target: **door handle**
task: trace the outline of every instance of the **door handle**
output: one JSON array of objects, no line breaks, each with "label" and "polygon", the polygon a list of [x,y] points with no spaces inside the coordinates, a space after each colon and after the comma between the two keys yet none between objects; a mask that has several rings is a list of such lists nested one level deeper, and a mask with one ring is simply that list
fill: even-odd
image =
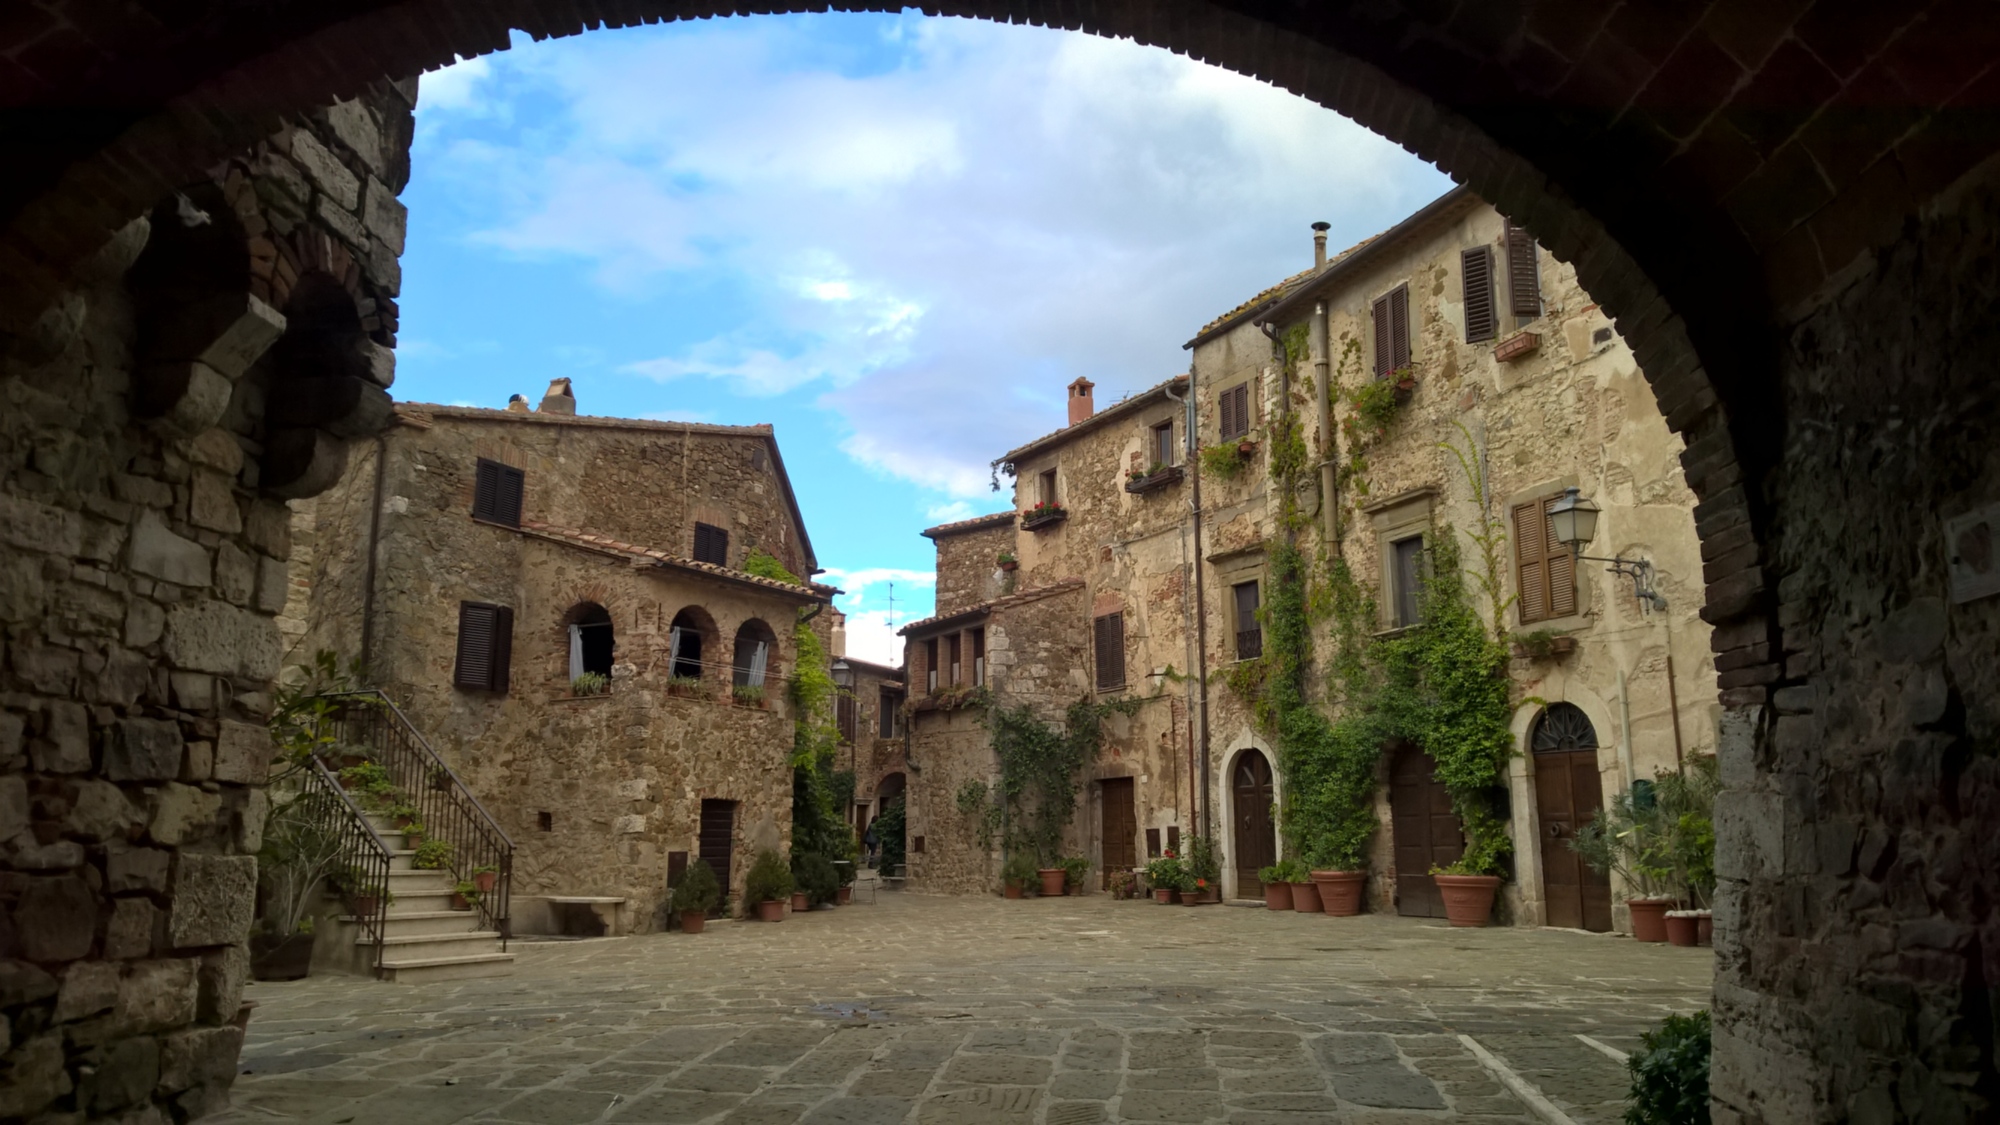
[{"label": "door handle", "polygon": [[1552,838],[1560,838],[1563,834],[1563,826],[1559,823],[1554,823],[1549,826],[1549,833]]}]

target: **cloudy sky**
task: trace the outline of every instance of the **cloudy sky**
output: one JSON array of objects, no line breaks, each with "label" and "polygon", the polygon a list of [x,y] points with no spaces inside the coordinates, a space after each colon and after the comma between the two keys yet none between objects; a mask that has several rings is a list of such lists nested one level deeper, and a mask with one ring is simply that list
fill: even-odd
[{"label": "cloudy sky", "polygon": [[418,112],[397,391],[403,399],[501,406],[516,391],[537,400],[551,377],[572,377],[583,413],[731,423],[774,423],[826,577],[847,590],[851,652],[894,662],[889,593],[899,623],[930,612],[932,553],[922,527],[1006,507],[1011,493],[990,491],[988,463],[1000,453],[1061,425],[1065,384],[1086,374],[1103,404],[1187,369],[1182,345],[1206,320],[1310,262],[1310,222],[1329,220],[1335,250],[1388,225],[1450,187],[1438,171],[1337,115],[1261,83],[1130,42],[914,14],[841,14],[708,20],[531,43],[424,76]]}]

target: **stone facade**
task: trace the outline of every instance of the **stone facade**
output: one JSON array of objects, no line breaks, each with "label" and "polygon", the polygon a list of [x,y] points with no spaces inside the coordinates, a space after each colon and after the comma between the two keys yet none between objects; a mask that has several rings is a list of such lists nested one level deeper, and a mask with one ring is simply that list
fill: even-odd
[{"label": "stone facade", "polygon": [[837,642],[833,672],[841,696],[836,715],[840,738],[835,767],[855,775],[853,801],[841,814],[862,834],[886,801],[905,792],[908,773],[906,748],[905,681],[903,668],[877,664],[845,655]]},{"label": "stone facade", "polygon": [[[330,491],[298,514],[296,536],[316,548],[297,557],[292,585],[301,658],[321,649],[362,657],[371,681],[394,698],[514,841],[515,929],[535,933],[551,926],[544,895],[624,897],[628,923],[641,930],[665,925],[663,899],[671,853],[699,854],[704,801],[734,803],[729,888],[738,888],[756,849],[786,847],[790,829],[792,718],[785,686],[797,658],[792,623],[833,591],[751,576],[740,569],[748,552],[761,549],[806,572],[815,565],[768,427],[689,426],[574,415],[403,405],[395,427]],[[455,666],[461,603],[499,604],[513,611],[511,678],[499,692],[458,686]],[[523,471],[520,527],[473,518],[475,472],[482,458]],[[728,529],[727,566],[690,560],[696,521]],[[733,694],[756,639],[768,644],[764,698],[745,702]],[[575,694],[576,663],[610,678],[602,695]],[[684,630],[677,661],[671,637],[677,620]]]}]

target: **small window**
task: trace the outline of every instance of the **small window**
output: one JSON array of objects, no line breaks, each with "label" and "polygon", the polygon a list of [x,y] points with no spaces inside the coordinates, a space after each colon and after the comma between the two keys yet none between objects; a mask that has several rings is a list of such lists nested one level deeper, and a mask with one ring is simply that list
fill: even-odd
[{"label": "small window", "polygon": [[939,651],[938,638],[932,637],[925,642],[925,655],[926,689],[928,693],[936,693],[939,688],[938,661]]},{"label": "small window", "polygon": [[694,528],[693,560],[725,567],[729,565],[729,535],[726,530],[709,524],[697,522]]},{"label": "small window", "polygon": [[1042,472],[1039,476],[1038,483],[1037,499],[1041,504],[1054,505],[1058,502],[1057,487],[1057,470],[1051,469]]},{"label": "small window", "polygon": [[1160,858],[1162,854],[1161,832],[1159,828],[1146,828],[1145,836],[1148,858]]},{"label": "small window", "polygon": [[569,678],[572,683],[586,673],[609,677],[612,669],[615,637],[610,615],[602,606],[594,603],[584,603],[571,611],[568,627]]},{"label": "small window", "polygon": [[1218,395],[1219,435],[1222,441],[1234,440],[1247,434],[1252,426],[1249,396],[1250,384],[1246,382],[1224,390]]},{"label": "small window", "polygon": [[700,680],[703,672],[704,617],[691,607],[678,612],[672,620],[669,633],[669,675],[672,680]]},{"label": "small window", "polygon": [[460,602],[454,681],[455,686],[466,689],[506,693],[509,687],[513,612],[510,608],[486,603]]},{"label": "small window", "polygon": [[1534,241],[1525,229],[1509,223],[1506,232],[1508,263],[1509,301],[1512,313],[1520,320],[1533,320],[1542,314],[1542,300],[1539,282],[1538,249]]},{"label": "small window", "polygon": [[1377,378],[1384,378],[1396,371],[1410,366],[1412,361],[1409,322],[1407,285],[1400,285],[1373,303],[1372,316],[1374,335],[1374,373]]},{"label": "small window", "polygon": [[521,519],[525,472],[519,469],[480,457],[476,463],[474,500],[472,512],[473,518],[517,528]]},{"label": "small window", "polygon": [[1173,423],[1169,421],[1153,427],[1151,432],[1152,462],[1155,467],[1172,467],[1176,462],[1176,452],[1173,434]]},{"label": "small window", "polygon": [[1419,586],[1422,576],[1424,543],[1420,535],[1394,542],[1392,546],[1392,568],[1394,627],[1407,627],[1415,625],[1419,622]]},{"label": "small window", "polygon": [[775,636],[769,626],[756,618],[743,622],[736,633],[732,685],[737,687],[764,689],[774,646]]},{"label": "small window", "polygon": [[549,832],[553,831],[553,816],[551,812],[547,811],[541,811],[537,813],[537,826],[539,831],[545,832]]},{"label": "small window", "polygon": [[953,687],[960,686],[963,681],[961,673],[962,667],[962,647],[960,634],[952,634],[947,640],[949,672],[949,684]]},{"label": "small window", "polygon": [[985,685],[985,665],[986,657],[984,628],[976,628],[970,631],[972,670],[972,686],[977,687]]},{"label": "small window", "polygon": [[1490,246],[1481,246],[1461,252],[1462,287],[1466,342],[1473,343],[1491,340],[1498,334],[1498,320],[1493,288],[1492,251]]},{"label": "small window", "polygon": [[1114,612],[1094,618],[1094,642],[1096,669],[1096,686],[1099,691],[1113,690],[1124,687],[1126,682],[1125,657],[1122,612]]},{"label": "small window", "polygon": [[1241,660],[1255,659],[1261,656],[1261,626],[1257,617],[1259,605],[1259,586],[1256,580],[1235,584],[1232,588],[1235,616],[1235,648],[1237,658]]},{"label": "small window", "polygon": [[879,695],[879,726],[880,738],[895,738],[899,732],[898,721],[901,699],[900,694],[883,689]]},{"label": "small window", "polygon": [[1555,539],[1546,511],[1562,496],[1556,494],[1515,506],[1513,512],[1519,620],[1524,625],[1573,615],[1577,608],[1574,556],[1568,547]]},{"label": "small window", "polygon": [[917,835],[912,838],[912,843],[911,850],[915,853],[921,854],[925,852],[926,848],[926,837],[922,835]]}]

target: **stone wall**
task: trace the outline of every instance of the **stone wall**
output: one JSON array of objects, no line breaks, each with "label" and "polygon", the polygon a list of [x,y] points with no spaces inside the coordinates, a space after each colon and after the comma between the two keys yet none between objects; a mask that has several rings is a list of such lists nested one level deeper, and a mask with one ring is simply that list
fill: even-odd
[{"label": "stone wall", "polygon": [[1014,576],[999,569],[998,555],[1016,550],[1016,530],[1009,518],[1004,522],[990,523],[986,520],[970,521],[974,526],[963,530],[931,529],[925,533],[935,541],[937,558],[935,571],[937,578],[934,613],[941,617],[1012,592]]},{"label": "stone wall", "polygon": [[[265,729],[281,647],[274,616],[287,600],[288,496],[306,495],[386,396],[394,307],[409,104],[404,91],[385,89],[287,128],[166,200],[103,247],[30,334],[0,338],[0,610],[7,652],[0,688],[0,1119],[68,1122],[185,1120],[224,1105],[242,1036],[234,1022],[246,976],[272,748]],[[363,410],[333,410],[307,391],[341,386]],[[310,367],[304,344],[334,346],[338,359]]]}]

